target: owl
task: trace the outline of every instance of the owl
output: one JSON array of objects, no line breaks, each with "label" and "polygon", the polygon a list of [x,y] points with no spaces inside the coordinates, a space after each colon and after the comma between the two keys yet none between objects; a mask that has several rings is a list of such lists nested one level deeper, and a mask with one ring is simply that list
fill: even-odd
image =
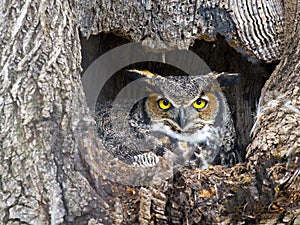
[{"label": "owl", "polygon": [[97,104],[95,116],[99,135],[105,148],[115,157],[128,164],[139,166],[154,166],[159,159],[171,155],[175,164],[188,167],[205,169],[211,164],[218,164],[229,166],[237,163],[241,160],[235,148],[235,131],[230,111],[218,79],[226,74],[211,73],[206,75],[192,76],[162,76],[141,70],[129,70],[125,75],[133,80],[118,95],[115,100]]}]

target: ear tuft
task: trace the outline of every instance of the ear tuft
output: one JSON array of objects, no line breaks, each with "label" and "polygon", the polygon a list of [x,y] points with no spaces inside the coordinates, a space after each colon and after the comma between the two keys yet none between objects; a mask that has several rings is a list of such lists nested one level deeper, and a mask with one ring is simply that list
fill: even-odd
[{"label": "ear tuft", "polygon": [[135,80],[141,78],[154,78],[156,75],[147,70],[138,70],[134,69],[132,70],[127,70],[126,73],[127,77],[131,80]]},{"label": "ear tuft", "polygon": [[149,92],[156,90],[155,87],[155,81],[153,84],[153,78],[157,77],[159,75],[156,75],[146,70],[140,70],[132,69],[134,70],[129,70],[125,71],[124,75],[127,80],[132,84],[136,85],[141,89],[146,91]]}]

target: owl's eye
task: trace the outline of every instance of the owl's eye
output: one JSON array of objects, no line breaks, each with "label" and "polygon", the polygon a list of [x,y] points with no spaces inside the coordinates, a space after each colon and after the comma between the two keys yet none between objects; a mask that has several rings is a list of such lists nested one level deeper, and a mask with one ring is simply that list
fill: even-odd
[{"label": "owl's eye", "polygon": [[159,101],[158,99],[158,104],[159,108],[163,110],[167,110],[171,108],[172,105],[168,100],[164,99],[160,99]]},{"label": "owl's eye", "polygon": [[208,102],[205,100],[201,98],[199,98],[193,102],[193,107],[197,109],[197,110],[201,110],[205,108],[206,107]]}]

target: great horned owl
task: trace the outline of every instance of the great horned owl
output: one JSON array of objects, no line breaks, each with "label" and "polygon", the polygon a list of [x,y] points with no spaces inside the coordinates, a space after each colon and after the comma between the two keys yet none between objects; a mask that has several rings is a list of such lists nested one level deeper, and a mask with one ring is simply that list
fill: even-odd
[{"label": "great horned owl", "polygon": [[97,105],[96,110],[96,118],[99,134],[107,150],[115,157],[127,163],[142,166],[151,166],[157,163],[160,157],[164,157],[168,153],[172,153],[175,157],[175,162],[187,166],[205,168],[210,164],[232,165],[239,162],[239,157],[234,147],[235,132],[229,108],[225,97],[217,80],[218,74],[211,73],[207,75],[197,76],[169,76],[165,77],[151,73],[149,71],[131,70],[127,73],[134,78],[134,83],[126,90],[131,90],[115,100]]}]

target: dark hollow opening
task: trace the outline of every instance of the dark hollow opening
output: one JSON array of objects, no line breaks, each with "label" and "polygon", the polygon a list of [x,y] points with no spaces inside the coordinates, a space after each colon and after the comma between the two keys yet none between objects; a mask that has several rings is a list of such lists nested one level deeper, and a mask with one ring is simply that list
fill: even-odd
[{"label": "dark hollow opening", "polygon": [[[256,105],[259,100],[261,90],[266,81],[274,70],[277,63],[266,63],[257,61],[251,62],[246,58],[249,56],[244,56],[228,45],[226,41],[222,36],[218,36],[217,41],[212,42],[208,42],[200,40],[196,40],[193,46],[190,47],[190,50],[197,54],[209,66],[212,71],[221,72],[240,73],[238,83],[224,90],[226,96],[231,109],[237,134],[237,146],[241,153],[241,155],[244,159],[246,152],[246,148],[250,140],[250,131],[254,123],[256,111]],[[182,75],[182,71],[176,68],[166,64],[154,62],[142,62],[129,65],[123,68],[113,75],[106,83],[104,87],[101,91],[97,101],[102,101],[111,100],[128,82],[123,76],[124,71],[128,69],[144,69],[162,75]],[[107,34],[101,33],[88,39],[81,37],[82,55],[82,63],[83,73],[98,57],[114,48],[124,44],[129,43],[129,40],[111,33]]]}]

